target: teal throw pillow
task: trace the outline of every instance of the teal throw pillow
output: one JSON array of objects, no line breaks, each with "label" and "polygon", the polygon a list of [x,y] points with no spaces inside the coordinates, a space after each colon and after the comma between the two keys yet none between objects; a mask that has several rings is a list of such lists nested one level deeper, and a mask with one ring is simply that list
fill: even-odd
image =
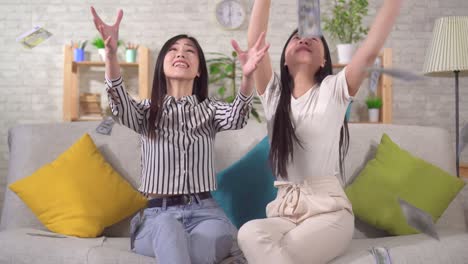
[{"label": "teal throw pillow", "polygon": [[234,225],[238,227],[242,226],[246,222],[255,219],[266,218],[266,205],[271,201],[275,199],[277,191],[273,184],[274,178],[268,161],[269,149],[269,142],[266,136],[262,141],[257,144],[253,149],[238,161],[226,169],[218,173],[217,177],[218,185],[217,191],[211,192],[214,198],[222,208]]}]

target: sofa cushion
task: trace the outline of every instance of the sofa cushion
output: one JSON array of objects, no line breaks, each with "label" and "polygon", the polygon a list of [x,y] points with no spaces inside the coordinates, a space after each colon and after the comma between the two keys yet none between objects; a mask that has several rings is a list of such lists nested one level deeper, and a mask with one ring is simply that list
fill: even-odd
[{"label": "sofa cushion", "polygon": [[101,234],[105,227],[109,226],[131,215],[146,205],[147,199],[137,191],[116,172],[105,160],[88,134],[86,133],[79,140],[52,162],[43,166],[31,175],[15,182],[9,186],[31,209],[39,219],[48,229],[57,233],[81,237],[95,237]]},{"label": "sofa cushion", "polygon": [[[361,172],[369,160],[373,159],[378,145],[383,134],[386,133],[403,148],[413,154],[439,167],[452,175],[456,174],[455,165],[455,154],[452,147],[452,142],[450,134],[444,129],[433,127],[398,125],[364,124],[350,124],[350,147],[345,160],[345,174],[348,184]],[[462,198],[460,193],[450,204],[436,224],[436,229],[453,228],[460,230],[466,230],[465,219],[463,211]],[[356,218],[354,238],[377,237],[383,237],[385,233],[361,221]]]},{"label": "sofa cushion", "polygon": [[[56,235],[53,233],[35,229],[21,228],[20,229],[8,230],[0,232],[0,263],[17,264],[17,263],[32,264],[81,264],[85,263],[90,264],[119,263],[158,264],[157,259],[134,253],[129,248],[130,242],[129,238],[109,238],[105,237],[93,238],[85,238],[67,237],[61,238],[49,237],[46,235]],[[223,264],[235,264],[246,263],[239,260],[243,260],[242,255],[238,256],[230,257],[220,262]]]},{"label": "sofa cushion", "polygon": [[89,252],[86,264],[120,263],[156,264],[160,263],[155,259],[155,258],[137,254],[129,250],[130,243],[129,238],[106,238],[101,246],[92,248]]},{"label": "sofa cushion", "polygon": [[0,231],[0,263],[50,264],[78,264],[87,263],[88,252],[93,248],[101,246],[105,238],[95,238],[81,239],[73,237],[60,238],[37,236],[37,234],[53,235],[54,233],[33,229],[16,229],[12,230]]},{"label": "sofa cushion", "polygon": [[375,264],[376,261],[370,251],[373,247],[382,247],[386,248],[390,256],[392,263],[420,263],[428,264],[451,263],[465,263],[468,258],[468,251],[465,249],[468,242],[468,234],[454,230],[442,229],[439,231],[440,241],[435,240],[423,234],[387,237],[370,239],[353,239],[350,245],[344,254],[334,259],[330,264]]},{"label": "sofa cushion", "polygon": [[[106,238],[102,244],[102,246],[94,247],[90,250],[88,257],[88,264],[120,263],[124,264],[128,263],[149,264],[157,264],[159,263],[156,258],[149,257],[142,255],[136,254],[129,250],[129,238]],[[223,260],[220,264],[241,264],[246,262],[242,255],[236,254],[238,255],[231,256]]]},{"label": "sofa cushion", "polygon": [[50,264],[81,264],[85,263],[92,264],[115,263],[124,263],[157,264],[154,258],[148,257],[134,253],[129,250],[129,238],[108,238],[104,237],[94,238],[83,238],[69,237],[59,238],[44,236],[40,235],[56,235],[53,233],[35,229],[21,228],[20,229],[8,230],[0,232],[0,263]]},{"label": "sofa cushion", "polygon": [[213,192],[213,197],[223,209],[233,224],[239,228],[246,222],[252,220],[266,217],[266,205],[276,197],[276,189],[273,184],[274,178],[268,162],[269,150],[269,142],[267,136],[259,143],[253,149],[237,162],[217,175],[218,187],[217,191]]},{"label": "sofa cushion", "polygon": [[353,206],[353,210],[357,217],[372,225],[385,230],[394,235],[401,235],[418,233],[418,231],[408,225],[398,202],[400,198],[430,214],[436,222],[453,199],[463,187],[464,182],[433,165],[412,155],[393,142],[388,135],[384,134],[378,147],[375,159],[369,161],[364,169],[350,186],[346,187],[346,193]]}]

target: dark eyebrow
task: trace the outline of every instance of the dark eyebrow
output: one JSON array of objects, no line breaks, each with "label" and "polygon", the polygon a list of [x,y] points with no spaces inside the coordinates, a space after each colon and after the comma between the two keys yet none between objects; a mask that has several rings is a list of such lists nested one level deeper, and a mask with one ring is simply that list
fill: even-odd
[{"label": "dark eyebrow", "polygon": [[[195,46],[190,43],[183,43],[183,45],[188,46],[195,48]],[[178,41],[177,41],[172,45],[180,45],[182,44]]]}]

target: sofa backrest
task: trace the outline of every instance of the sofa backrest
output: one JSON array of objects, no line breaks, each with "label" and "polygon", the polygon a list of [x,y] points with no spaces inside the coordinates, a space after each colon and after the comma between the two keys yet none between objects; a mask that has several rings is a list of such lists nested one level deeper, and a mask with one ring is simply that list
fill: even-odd
[{"label": "sofa backrest", "polygon": [[[109,163],[136,188],[140,179],[140,152],[138,135],[132,131],[120,125],[115,125],[110,136],[102,135],[94,132],[99,122],[80,122],[78,123],[66,123],[23,125],[16,126],[9,131],[9,146],[10,150],[9,169],[7,180],[7,185],[29,175],[45,164],[53,160],[70,146],[86,132],[89,133]],[[350,147],[345,165],[346,177],[349,183],[359,172],[369,159],[373,158],[377,146],[383,132],[387,133],[391,138],[403,148],[453,174],[455,173],[454,153],[448,132],[442,129],[429,127],[385,125],[350,124]],[[226,131],[217,134],[215,144],[215,162],[216,170],[220,171],[238,160],[266,136],[266,127],[265,123],[258,124],[255,120],[251,120],[245,128],[237,131]],[[8,188],[5,192],[4,208],[1,215],[0,230],[27,227],[45,229],[23,202],[13,193]],[[455,228],[465,229],[464,217],[460,199],[458,196],[452,203],[438,222],[438,226],[449,226]],[[112,236],[124,236],[128,235],[129,218],[105,230],[105,235]],[[373,237],[382,235],[382,233],[357,221],[355,237]]]},{"label": "sofa backrest", "polygon": [[[9,168],[7,179],[7,185],[31,174],[45,164],[52,161],[68,148],[85,133],[89,133],[97,146],[111,165],[137,189],[140,178],[140,148],[138,135],[125,127],[118,125],[113,127],[111,136],[98,134],[95,130],[100,122],[76,122],[70,123],[20,125],[10,129],[8,142],[10,151]],[[265,125],[251,120],[244,129],[237,131],[228,131],[217,133],[215,143],[215,156],[216,172],[224,169],[239,159],[265,137],[266,131]],[[0,225],[0,230],[27,227],[42,229],[46,229],[37,219],[29,208],[12,191],[7,188],[2,211]],[[112,236],[124,236],[128,234],[129,218],[119,223],[105,231],[105,235]]]}]

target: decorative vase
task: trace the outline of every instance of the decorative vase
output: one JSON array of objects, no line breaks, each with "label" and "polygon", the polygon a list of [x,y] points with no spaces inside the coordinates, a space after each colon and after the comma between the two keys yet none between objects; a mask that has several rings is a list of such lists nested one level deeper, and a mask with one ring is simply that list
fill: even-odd
[{"label": "decorative vase", "polygon": [[371,109],[368,109],[369,118],[369,122],[373,122],[375,123],[379,122],[379,109],[375,108]]},{"label": "decorative vase", "polygon": [[106,56],[105,51],[105,49],[104,48],[100,48],[99,50],[98,48],[98,52],[102,61],[105,61]]},{"label": "decorative vase", "polygon": [[136,51],[138,50],[134,49],[126,49],[126,62],[131,63],[135,63],[136,61]]},{"label": "decorative vase", "polygon": [[356,48],[356,45],[354,44],[337,44],[338,62],[340,64],[346,64],[350,62],[352,58]]},{"label": "decorative vase", "polygon": [[74,61],[77,62],[84,61],[85,53],[84,49],[75,48],[73,51],[74,53]]}]

